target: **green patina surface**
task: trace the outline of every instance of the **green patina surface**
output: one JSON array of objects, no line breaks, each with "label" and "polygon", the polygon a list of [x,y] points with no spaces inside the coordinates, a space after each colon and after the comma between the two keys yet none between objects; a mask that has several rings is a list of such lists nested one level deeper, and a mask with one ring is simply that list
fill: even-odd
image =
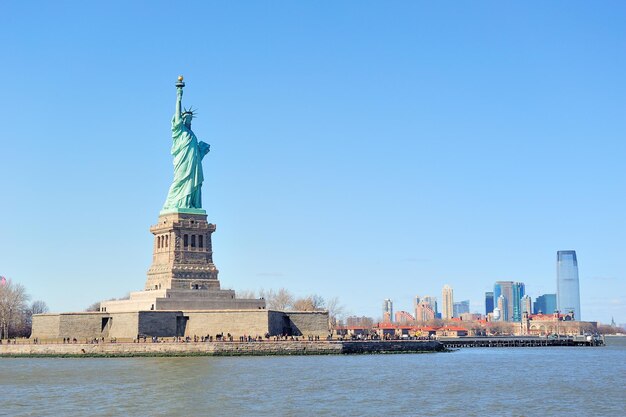
[{"label": "green patina surface", "polygon": [[[182,79],[176,84],[177,90],[177,97],[175,114],[172,119],[172,137],[173,141],[171,151],[173,157],[174,175],[162,212],[168,212],[179,209],[202,209],[201,191],[203,179],[202,160],[209,151],[211,146],[206,143],[198,140],[191,128],[191,122],[194,115],[192,110],[182,110],[183,83]],[[203,209],[200,214],[207,214]]]}]

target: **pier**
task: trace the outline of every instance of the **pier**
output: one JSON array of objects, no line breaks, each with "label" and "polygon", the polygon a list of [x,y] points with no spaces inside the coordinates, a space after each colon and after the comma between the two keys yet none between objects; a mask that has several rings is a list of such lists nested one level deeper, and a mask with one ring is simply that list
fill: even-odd
[{"label": "pier", "polygon": [[445,348],[462,348],[507,347],[542,347],[577,346],[605,346],[604,338],[593,336],[571,336],[549,337],[527,336],[493,336],[491,337],[441,337],[437,340],[442,343]]}]

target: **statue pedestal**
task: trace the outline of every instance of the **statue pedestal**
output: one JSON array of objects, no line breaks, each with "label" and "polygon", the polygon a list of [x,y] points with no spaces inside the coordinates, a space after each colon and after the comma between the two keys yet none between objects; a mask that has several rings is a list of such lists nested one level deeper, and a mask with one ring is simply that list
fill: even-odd
[{"label": "statue pedestal", "polygon": [[175,289],[184,290],[220,290],[218,271],[213,262],[211,236],[216,229],[215,225],[207,222],[207,216],[205,210],[189,209],[179,209],[169,212],[163,212],[159,217],[158,223],[149,229],[154,236],[153,261],[148,273],[145,290]]},{"label": "statue pedestal", "polygon": [[144,291],[132,292],[129,300],[106,301],[101,303],[101,311],[106,313],[164,310],[168,311],[265,309],[265,301],[261,299],[236,299],[234,290],[221,290],[218,278],[218,271],[213,262],[211,235],[216,229],[215,225],[207,222],[206,211],[199,209],[178,209],[170,211],[162,211],[157,224],[149,228],[154,237],[153,260],[147,274],[147,279]]}]

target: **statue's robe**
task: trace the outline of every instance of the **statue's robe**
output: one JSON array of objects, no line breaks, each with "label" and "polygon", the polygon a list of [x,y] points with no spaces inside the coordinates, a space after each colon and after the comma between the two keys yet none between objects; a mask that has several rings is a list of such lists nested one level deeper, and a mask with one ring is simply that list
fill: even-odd
[{"label": "statue's robe", "polygon": [[203,158],[209,151],[209,145],[198,140],[190,128],[186,127],[182,121],[182,116],[176,124],[176,116],[172,120],[172,135],[173,141],[171,152],[173,156],[174,172],[174,178],[169,191],[163,210],[168,210],[178,208],[201,208],[202,204],[201,199],[201,188],[203,180],[203,172],[201,162]]}]

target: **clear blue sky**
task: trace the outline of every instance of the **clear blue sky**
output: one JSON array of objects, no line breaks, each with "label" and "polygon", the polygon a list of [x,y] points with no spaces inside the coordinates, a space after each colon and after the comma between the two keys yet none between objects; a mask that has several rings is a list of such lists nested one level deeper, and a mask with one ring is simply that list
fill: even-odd
[{"label": "clear blue sky", "polygon": [[0,273],[24,284],[35,299],[44,299],[54,311],[80,310],[95,301],[142,289],[151,259],[152,237],[147,228],[155,223],[172,178],[169,125],[175,102],[174,78],[183,73],[187,85],[183,104],[200,108],[193,131],[213,147],[205,160],[204,205],[217,228],[214,238],[215,260],[223,287],[236,289],[287,288],[300,295],[338,296],[352,314],[379,316],[383,298],[393,298],[396,309],[410,309],[414,294],[440,296],[444,283],[453,286],[456,300],[471,299],[472,311],[483,311],[483,297],[496,280],[521,280],[532,297],[556,290],[556,250],[576,249],[579,260],[583,319],[626,322],[626,220],[626,2],[482,2],[136,2],[106,2],[3,2],[0,6],[1,153],[0,200]]}]

